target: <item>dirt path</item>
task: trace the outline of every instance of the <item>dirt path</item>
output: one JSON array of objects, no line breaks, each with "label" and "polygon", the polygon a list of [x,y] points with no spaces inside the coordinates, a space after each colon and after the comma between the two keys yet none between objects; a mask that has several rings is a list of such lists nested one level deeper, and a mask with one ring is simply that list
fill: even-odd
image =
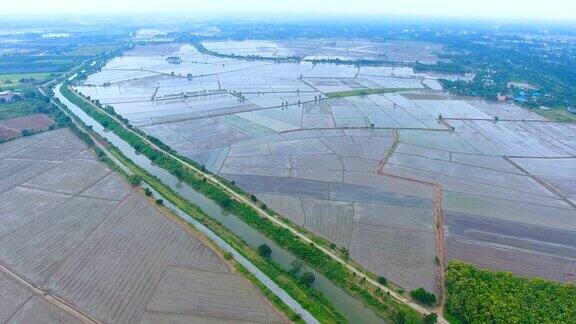
[{"label": "dirt path", "polygon": [[442,187],[437,183],[434,187],[434,209],[436,228],[436,242],[438,262],[438,278],[439,298],[437,311],[439,318],[443,318],[446,298],[445,279],[445,266],[446,262],[445,253],[444,224],[443,220],[442,199],[443,201],[442,194],[443,194]]},{"label": "dirt path", "polygon": [[445,280],[445,246],[442,201],[443,200],[442,195],[443,191],[440,184],[427,182],[415,179],[384,173],[383,168],[390,158],[396,149],[399,143],[399,133],[395,128],[393,131],[393,140],[388,149],[383,159],[379,161],[376,171],[376,175],[383,175],[421,184],[432,187],[434,192],[433,206],[435,221],[435,238],[438,262],[437,263],[437,282],[439,297],[438,304],[436,311],[439,323],[448,323],[444,318],[444,308],[446,299]]},{"label": "dirt path", "polygon": [[396,128],[392,130],[393,140],[391,144],[388,148],[386,153],[382,160],[380,160],[377,166],[376,173],[376,174],[380,175],[382,174],[382,170],[384,166],[395,151],[398,145],[399,141],[399,134]]}]

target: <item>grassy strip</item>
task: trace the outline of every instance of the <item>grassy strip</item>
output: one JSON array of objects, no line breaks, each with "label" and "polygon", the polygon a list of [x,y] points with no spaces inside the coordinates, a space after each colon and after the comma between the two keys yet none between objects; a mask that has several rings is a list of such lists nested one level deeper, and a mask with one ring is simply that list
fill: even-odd
[{"label": "grassy strip", "polygon": [[447,267],[447,287],[446,316],[454,323],[576,323],[576,284],[563,284],[541,279],[532,279],[515,276],[510,273],[477,269],[468,263],[452,261]]},{"label": "grassy strip", "polygon": [[352,294],[358,297],[387,319],[392,319],[400,317],[405,318],[408,323],[420,323],[422,317],[414,309],[387,296],[377,296],[379,291],[367,289],[362,280],[358,278],[344,266],[324,253],[313,244],[306,244],[287,229],[278,226],[263,218],[249,205],[231,199],[223,189],[207,181],[203,176],[184,166],[177,160],[153,148],[141,138],[123,127],[114,119],[103,112],[94,108],[87,102],[70,91],[66,86],[62,86],[61,91],[70,101],[78,106],[94,119],[127,142],[139,152],[143,154],[160,167],[166,170],[191,187],[232,212],[250,226],[272,239],[280,246],[288,250],[302,260],[306,262],[329,279]]},{"label": "grassy strip", "polygon": [[541,109],[535,109],[531,110],[533,111],[540,115],[545,117],[550,120],[562,122],[576,122],[576,114],[571,113],[566,110],[560,109],[556,109],[552,108],[547,110]]},{"label": "grassy strip", "polygon": [[374,94],[391,93],[402,92],[404,91],[417,90],[412,88],[362,88],[364,89],[359,89],[344,91],[326,93],[327,98],[337,98],[357,96],[365,96]]}]

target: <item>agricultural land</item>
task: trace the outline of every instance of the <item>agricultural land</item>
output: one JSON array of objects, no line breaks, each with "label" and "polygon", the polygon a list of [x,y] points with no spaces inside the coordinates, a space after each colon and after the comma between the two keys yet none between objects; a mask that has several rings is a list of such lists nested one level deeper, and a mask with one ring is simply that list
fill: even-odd
[{"label": "agricultural land", "polygon": [[4,323],[97,323],[220,322],[273,323],[287,321],[263,296],[197,234],[179,223],[165,208],[158,206],[97,158],[93,151],[66,128],[8,141],[0,146],[0,321]]},{"label": "agricultural land", "polygon": [[[437,75],[398,64],[385,67],[344,63],[385,57],[392,61],[441,61],[437,54],[443,47],[432,43],[413,42],[403,46],[357,41],[310,40],[304,43],[263,41],[178,43],[139,46],[108,62],[101,70],[73,87],[102,106],[110,106],[130,123],[178,152],[248,192],[294,224],[330,242],[364,268],[409,291],[420,287],[443,297],[444,268],[449,260],[463,260],[484,268],[565,282],[573,281],[576,255],[576,158],[576,124],[553,121],[510,103],[495,103],[469,97],[460,97],[446,93]],[[417,58],[400,50],[408,46],[419,48]]]}]

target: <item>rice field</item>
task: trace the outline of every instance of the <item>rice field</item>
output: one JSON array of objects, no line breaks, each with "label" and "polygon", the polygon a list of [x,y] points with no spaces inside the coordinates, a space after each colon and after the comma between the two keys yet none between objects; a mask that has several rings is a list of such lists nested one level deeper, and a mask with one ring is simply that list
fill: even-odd
[{"label": "rice field", "polygon": [[[81,319],[51,299],[53,296],[77,309],[94,321],[112,323],[132,323],[152,321],[155,315],[161,315],[167,321],[173,321],[184,315],[199,318],[209,318],[213,321],[286,322],[285,318],[245,279],[232,271],[229,265],[214,251],[195,236],[168,217],[141,193],[135,189],[122,177],[97,160],[94,153],[66,128],[0,144],[0,282],[0,321],[8,323],[80,323]],[[23,284],[22,280],[35,288]]]},{"label": "rice field", "polygon": [[[421,287],[436,292],[437,258],[434,188],[441,188],[442,200],[438,201],[445,219],[446,260],[465,259],[485,267],[562,280],[571,280],[558,272],[565,260],[576,259],[575,253],[561,254],[547,243],[536,243],[546,247],[526,249],[519,242],[531,239],[530,235],[514,236],[524,226],[531,226],[534,236],[542,228],[576,230],[576,218],[573,167],[576,150],[576,124],[550,122],[543,117],[509,103],[492,103],[474,99],[456,97],[444,92],[435,74],[415,74],[411,68],[386,66],[362,67],[311,62],[306,60],[337,58],[344,60],[383,58],[393,61],[436,61],[435,53],[442,50],[433,44],[413,42],[372,43],[360,40],[319,40],[212,42],[203,44],[210,50],[221,53],[270,57],[300,56],[306,58],[300,62],[276,63],[265,61],[223,58],[200,53],[187,44],[141,46],[110,61],[107,66],[75,87],[83,93],[113,106],[117,112],[149,135],[155,136],[179,152],[258,197],[265,204],[296,224],[348,250],[352,259],[376,274],[384,276],[405,289]],[[506,235],[513,237],[500,245],[487,245],[493,238],[478,238],[471,224],[480,219],[506,223],[506,233],[496,234],[497,226],[486,228],[482,235]],[[560,258],[557,266],[544,267],[539,260],[545,249],[547,258]],[[179,56],[184,61],[176,67],[164,61],[166,55]],[[465,220],[457,228],[452,222],[453,213]],[[334,92],[359,95],[331,98],[329,94]],[[373,93],[361,89],[385,89]],[[470,237],[455,233],[470,231]]]},{"label": "rice field", "polygon": [[294,40],[273,41],[267,40],[219,41],[211,41],[202,43],[207,49],[217,53],[245,56],[259,56],[272,58],[293,57],[301,57],[306,60],[339,59],[345,61],[353,61],[361,59],[372,60],[384,60],[405,62],[409,61],[413,62],[417,61],[429,63],[433,63],[439,60],[435,53],[442,51],[442,46],[437,44],[414,41],[395,41],[375,42],[359,39],[296,39]]}]

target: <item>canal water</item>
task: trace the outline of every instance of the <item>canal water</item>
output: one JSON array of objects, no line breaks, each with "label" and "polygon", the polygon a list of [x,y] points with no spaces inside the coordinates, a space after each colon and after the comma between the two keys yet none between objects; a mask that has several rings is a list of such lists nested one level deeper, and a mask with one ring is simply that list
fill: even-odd
[{"label": "canal water", "polygon": [[[105,138],[135,163],[159,179],[182,197],[201,208],[204,213],[216,220],[243,240],[248,244],[255,248],[262,244],[266,244],[271,247],[272,251],[271,259],[287,270],[292,269],[292,262],[298,259],[295,255],[277,245],[275,242],[251,227],[234,215],[221,207],[213,201],[180,181],[164,169],[154,165],[146,156],[139,154],[126,142],[113,133],[104,129],[101,125],[89,116],[81,109],[65,98],[59,91],[60,84],[54,88],[55,96],[87,125],[91,126],[95,132]],[[314,274],[315,280],[313,287],[326,295],[339,312],[343,314],[347,321],[351,323],[384,323],[383,319],[377,316],[373,310],[367,307],[358,299],[352,296],[325,277],[301,261],[303,265],[300,274],[308,271]]]}]

